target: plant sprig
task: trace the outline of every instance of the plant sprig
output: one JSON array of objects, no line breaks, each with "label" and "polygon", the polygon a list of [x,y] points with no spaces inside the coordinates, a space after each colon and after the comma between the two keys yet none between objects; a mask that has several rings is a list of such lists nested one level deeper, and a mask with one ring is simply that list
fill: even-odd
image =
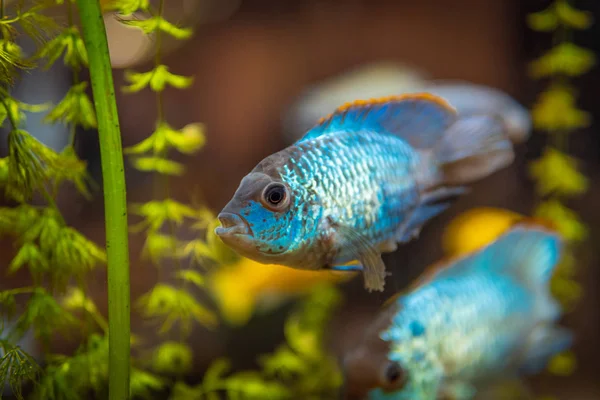
[{"label": "plant sprig", "polygon": [[[36,382],[39,378],[41,374],[41,369],[33,358],[25,352],[17,345],[13,345],[10,341],[0,338],[0,383],[3,385],[8,382],[13,393],[17,399],[22,400],[24,399],[22,392],[23,385],[29,382]],[[0,399],[3,397],[0,391]]]},{"label": "plant sprig", "polygon": [[286,342],[278,347],[273,353],[259,357],[260,371],[242,371],[226,376],[231,368],[230,362],[223,358],[215,360],[205,374],[202,382],[194,387],[180,382],[175,385],[170,400],[206,400],[217,399],[219,393],[246,399],[259,399],[266,398],[279,400],[294,399],[312,399],[335,398],[342,383],[342,374],[335,358],[328,354],[325,344],[325,335],[327,324],[333,312],[341,303],[341,294],[335,286],[323,285],[316,287],[289,316],[284,327]]},{"label": "plant sprig", "polygon": [[[47,103],[36,105],[26,104],[11,96],[10,87],[23,71],[39,66],[48,68],[61,59],[63,64],[78,72],[88,66],[87,50],[72,17],[72,1],[36,1],[28,8],[20,1],[13,16],[5,15],[3,1],[0,22],[0,122],[8,131],[8,156],[0,159],[0,188],[2,194],[16,202],[17,206],[0,208],[0,236],[10,236],[15,246],[15,254],[7,269],[8,275],[26,267],[31,277],[33,286],[9,289],[0,292],[1,318],[12,317],[19,304],[24,304],[15,323],[2,343],[2,358],[0,362],[0,383],[7,377],[17,398],[22,399],[21,385],[32,380],[37,389],[51,378],[55,364],[42,368],[36,365],[35,360],[14,344],[30,331],[45,344],[45,351],[50,351],[50,338],[57,333],[67,334],[79,330],[86,323],[73,315],[75,296],[64,304],[59,297],[73,284],[79,285],[78,290],[83,293],[83,283],[88,273],[106,262],[104,250],[66,223],[55,200],[61,186],[65,183],[73,184],[82,195],[90,199],[92,183],[89,177],[86,163],[79,158],[73,144],[76,127],[96,128],[95,110],[86,93],[87,82],[80,82],[74,73],[74,84],[60,103],[54,105]],[[48,112],[43,122],[50,124],[68,124],[71,129],[71,140],[69,145],[60,151],[49,148],[27,131],[25,112]],[[42,398],[69,398],[77,395],[77,385],[53,386],[53,391],[43,392]],[[14,40],[20,31],[34,39],[39,48],[28,58]],[[46,15],[46,10],[56,5],[65,10],[69,21],[67,26],[60,25],[57,20]],[[105,323],[90,299],[85,297],[84,309],[104,331]],[[89,365],[62,363],[63,372],[66,365],[76,365],[83,368],[78,373],[90,375]],[[72,358],[64,357],[66,363]]]},{"label": "plant sprig", "polygon": [[[170,198],[169,176],[182,176],[185,172],[184,165],[169,158],[172,150],[185,155],[193,154],[201,150],[205,143],[204,126],[199,123],[192,123],[180,128],[173,127],[167,122],[163,101],[163,92],[168,86],[178,89],[188,89],[193,83],[193,78],[172,73],[168,66],[163,63],[161,49],[162,37],[165,33],[179,39],[187,39],[191,34],[191,29],[178,27],[166,20],[163,14],[164,0],[159,1],[157,10],[150,6],[146,1],[135,1],[117,2],[110,6],[123,15],[130,15],[138,10],[151,14],[147,19],[121,20],[122,23],[139,29],[146,34],[155,35],[156,51],[154,67],[146,72],[126,71],[125,75],[128,85],[122,88],[123,92],[133,94],[149,88],[156,95],[157,117],[154,131],[144,140],[124,150],[129,156],[133,167],[141,171],[153,173],[157,192],[167,193],[164,198],[152,200],[142,204],[130,204],[130,212],[142,219],[139,223],[132,225],[131,230],[135,232],[142,232],[147,236],[141,256],[149,259],[160,268],[165,260],[170,259],[180,265],[181,260],[192,253],[184,250],[188,243],[175,238],[175,230],[181,227],[187,222],[191,223],[205,219],[207,213]],[[185,337],[191,329],[191,322],[195,321],[210,328],[214,327],[217,322],[214,313],[197,301],[185,288],[187,281],[179,279],[178,287],[165,284],[158,284],[139,299],[138,304],[143,314],[149,318],[163,320],[159,333],[167,334],[178,321],[181,336]],[[203,282],[203,279],[196,279],[195,283]]]},{"label": "plant sprig", "polygon": [[[204,233],[216,218],[204,207],[197,208],[172,199],[169,178],[186,174],[184,164],[171,158],[173,154],[191,155],[201,150],[205,144],[204,125],[195,121],[182,127],[170,125],[164,105],[163,93],[166,88],[189,89],[194,81],[193,77],[180,75],[173,71],[162,61],[162,36],[168,35],[180,40],[190,38],[192,29],[177,26],[166,20],[163,12],[165,1],[159,0],[156,10],[145,0],[127,0],[114,2],[108,7],[125,16],[140,12],[149,16],[143,19],[121,19],[122,23],[154,37],[156,49],[153,68],[143,72],[129,70],[125,71],[126,86],[122,87],[122,92],[133,95],[147,89],[155,93],[157,116],[154,129],[149,136],[138,143],[124,149],[133,167],[140,171],[152,173],[157,197],[143,204],[130,203],[130,213],[136,216],[139,222],[131,225],[129,230],[146,235],[141,257],[151,261],[159,270],[159,281],[163,274],[163,266],[166,260],[176,263],[172,284],[158,283],[136,301],[136,306],[144,317],[159,324],[158,334],[165,335],[172,333],[174,326],[178,327],[179,341],[167,340],[150,352],[147,365],[154,371],[169,375],[177,380],[191,369],[193,362],[193,353],[184,340],[190,333],[194,323],[213,329],[219,324],[216,314],[192,295],[187,286],[204,287],[204,275],[195,268],[211,257],[211,246],[201,234],[193,241],[183,241],[176,236],[176,230],[189,227]],[[185,258],[190,259],[190,267],[184,270],[182,263]],[[203,257],[198,254],[201,246]]]},{"label": "plant sprig", "polygon": [[[587,227],[575,211],[567,207],[564,203],[570,198],[583,195],[588,189],[589,181],[580,170],[580,162],[567,153],[569,136],[576,130],[587,127],[591,122],[590,114],[576,107],[577,92],[568,84],[569,79],[586,73],[597,63],[594,53],[573,43],[569,38],[571,31],[588,29],[593,22],[591,13],[579,10],[572,6],[568,0],[556,0],[544,10],[528,15],[528,23],[532,30],[552,33],[556,45],[530,64],[529,74],[536,79],[549,78],[550,82],[546,89],[539,94],[531,112],[535,128],[548,134],[549,141],[540,158],[530,163],[529,171],[536,184],[536,191],[540,198],[534,212],[535,216],[551,220],[569,244],[551,283],[551,290],[566,308],[572,309],[580,299],[582,291],[581,285],[576,281],[575,255],[576,246],[587,238]],[[557,355],[549,365],[551,372],[564,371],[557,367],[559,360],[570,359],[570,367],[568,371],[572,372],[574,361],[571,353]]]}]

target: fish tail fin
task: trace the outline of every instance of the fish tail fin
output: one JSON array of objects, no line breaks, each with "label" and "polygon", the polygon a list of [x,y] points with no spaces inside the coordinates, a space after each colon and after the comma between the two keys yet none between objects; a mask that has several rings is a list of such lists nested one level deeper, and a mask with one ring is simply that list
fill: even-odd
[{"label": "fish tail fin", "polygon": [[504,272],[515,276],[525,284],[531,287],[545,286],[549,282],[562,254],[563,243],[559,234],[540,225],[535,225],[528,223],[518,223],[498,239],[489,254],[490,258],[494,258],[499,272]]},{"label": "fish tail fin", "polygon": [[468,115],[459,117],[445,132],[442,138],[438,141],[430,154],[440,170],[442,183],[446,185],[463,185],[483,178],[511,164],[514,159],[514,153],[512,143],[507,134],[506,128],[502,120],[496,116],[486,114],[484,115]]},{"label": "fish tail fin", "polygon": [[524,352],[520,367],[520,372],[527,374],[536,374],[542,371],[553,356],[568,349],[572,346],[574,339],[573,333],[568,329],[550,325],[542,325],[535,328],[529,335],[527,345]]},{"label": "fish tail fin", "polygon": [[445,99],[457,109],[460,115],[476,114],[496,114],[503,119],[506,128],[508,137],[516,144],[523,143],[528,140],[531,135],[532,129],[532,122],[529,110],[509,95],[501,90],[492,87],[459,80],[436,80],[427,86],[426,90]]}]

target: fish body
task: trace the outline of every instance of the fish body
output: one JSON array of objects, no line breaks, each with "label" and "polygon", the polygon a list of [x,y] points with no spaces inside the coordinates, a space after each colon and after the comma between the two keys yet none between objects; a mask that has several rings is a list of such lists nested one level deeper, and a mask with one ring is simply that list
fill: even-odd
[{"label": "fish body", "polygon": [[[441,98],[427,94],[414,94],[376,100],[355,102],[341,107],[329,117],[324,118],[300,140],[293,145],[264,159],[242,181],[232,199],[218,215],[222,225],[215,231],[224,242],[244,256],[262,263],[274,263],[301,269],[356,269],[364,271],[366,289],[383,290],[385,269],[380,253],[394,251],[399,243],[404,243],[416,237],[425,223],[448,208],[454,199],[467,191],[463,184],[483,177],[511,163],[515,156],[501,120],[487,116],[458,117],[454,108]],[[356,266],[346,265],[356,261]]]},{"label": "fish body", "polygon": [[527,224],[518,224],[493,242],[477,251],[436,267],[436,271],[429,273],[428,279],[408,293],[395,298],[388,304],[360,344],[346,357],[345,366],[347,384],[351,395],[372,400],[445,399],[465,400],[472,399],[480,387],[500,379],[538,372],[553,355],[568,348],[572,342],[571,332],[555,325],[560,315],[560,308],[549,292],[549,281],[560,257],[562,242],[558,235],[544,228]]}]

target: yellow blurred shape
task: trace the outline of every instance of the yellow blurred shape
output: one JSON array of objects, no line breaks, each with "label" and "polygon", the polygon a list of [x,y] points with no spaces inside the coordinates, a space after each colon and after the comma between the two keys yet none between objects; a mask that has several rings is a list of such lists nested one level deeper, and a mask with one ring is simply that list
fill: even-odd
[{"label": "yellow blurred shape", "polygon": [[520,214],[506,209],[486,207],[472,209],[459,215],[448,224],[443,233],[442,242],[444,253],[449,256],[460,256],[476,250],[488,244],[499,236],[516,223],[527,218],[526,216]]},{"label": "yellow blurred shape", "polygon": [[233,265],[223,266],[219,268],[209,276],[208,288],[218,304],[222,318],[231,325],[243,325],[250,319],[255,310],[264,310],[274,307],[289,298],[305,294],[318,284],[325,282],[338,283],[346,281],[356,276],[357,272],[327,271],[310,271],[295,269],[279,265],[265,265],[243,257]]}]

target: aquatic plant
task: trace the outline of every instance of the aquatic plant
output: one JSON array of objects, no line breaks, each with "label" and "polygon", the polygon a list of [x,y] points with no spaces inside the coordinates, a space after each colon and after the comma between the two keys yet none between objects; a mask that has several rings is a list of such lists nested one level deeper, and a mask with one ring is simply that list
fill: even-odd
[{"label": "aquatic plant", "polygon": [[[540,198],[533,215],[551,220],[568,242],[567,251],[552,280],[552,290],[566,309],[574,309],[581,296],[581,286],[576,280],[577,272],[575,255],[578,245],[587,238],[587,227],[575,211],[566,205],[570,198],[583,195],[587,190],[589,182],[580,169],[580,162],[568,154],[569,136],[579,129],[587,127],[591,122],[591,116],[586,112],[577,108],[576,104],[577,92],[569,80],[590,70],[596,63],[594,53],[573,43],[571,35],[574,30],[584,30],[589,28],[593,22],[591,13],[576,9],[566,0],[557,0],[545,9],[528,15],[528,24],[534,31],[552,33],[554,46],[544,54],[530,64],[530,75],[535,79],[548,79],[548,85],[544,91],[540,93],[531,110],[534,128],[548,135],[548,141],[540,158],[532,162],[529,169],[530,175],[535,181],[537,194]],[[574,356],[570,352],[557,356],[549,365],[550,372],[560,375],[571,373],[574,367]]]},{"label": "aquatic plant", "polygon": [[[0,291],[2,318],[19,315],[13,327],[3,331],[0,352],[0,384],[7,380],[17,398],[23,399],[22,386],[46,375],[48,369],[37,366],[35,360],[16,344],[29,330],[33,330],[37,339],[41,340],[46,350],[50,351],[50,337],[57,332],[67,332],[76,324],[88,325],[85,319],[78,320],[59,300],[71,283],[77,284],[81,292],[85,292],[84,279],[87,273],[106,263],[107,257],[104,250],[67,224],[54,200],[63,183],[71,183],[82,195],[89,197],[86,163],[79,158],[74,147],[76,127],[96,128],[95,111],[85,91],[87,83],[76,80],[64,99],[49,110],[51,104],[33,105],[24,103],[11,96],[11,87],[21,72],[34,67],[44,59],[48,68],[62,56],[63,63],[73,69],[75,78],[80,70],[88,66],[88,53],[79,30],[72,23],[72,3],[41,1],[26,9],[20,1],[8,15],[4,2],[0,2],[0,30],[2,37],[0,45],[0,123],[8,132],[8,156],[0,160],[0,188],[5,196],[14,206],[0,208],[0,235],[10,237],[16,247],[16,253],[6,273],[11,274],[26,267],[31,277],[31,286]],[[50,124],[58,123],[69,124],[72,136],[67,146],[60,152],[47,147],[26,130],[26,112],[48,111],[45,121]],[[70,23],[64,28],[43,13],[55,4],[66,9]],[[15,41],[20,31],[35,39],[38,49],[32,56],[26,55]],[[119,268],[127,268],[113,255],[126,245],[125,241],[113,247],[107,258]],[[114,221],[114,213],[108,212],[107,219]],[[106,130],[100,129],[102,138],[106,138]],[[105,184],[109,189],[111,185],[109,177]]]},{"label": "aquatic plant", "polygon": [[[34,382],[32,398],[89,398],[90,392],[106,392],[107,386],[111,398],[127,398],[130,394],[144,396],[163,386],[162,379],[133,367],[130,380],[129,272],[127,217],[123,161],[118,118],[105,30],[99,1],[83,1],[77,2],[82,31],[74,22],[75,1],[39,1],[27,10],[21,1],[16,5],[15,16],[8,16],[1,1],[0,28],[2,36],[0,64],[1,89],[0,123],[8,129],[8,156],[0,160],[0,188],[17,206],[0,208],[0,234],[10,235],[17,247],[16,254],[8,269],[9,274],[28,267],[33,286],[0,291],[3,317],[20,314],[15,325],[7,333],[3,328],[0,352],[0,383],[8,380],[17,398],[23,398],[21,388],[27,382]],[[101,151],[106,214],[107,253],[67,224],[54,200],[62,183],[71,182],[86,199],[91,197],[85,161],[79,159],[74,145],[78,126],[88,129],[98,128]],[[10,86],[22,70],[35,67],[42,60],[48,68],[62,57],[64,64],[73,70],[73,84],[62,100],[47,113],[45,122],[51,124],[59,123],[69,125],[71,134],[68,144],[60,153],[48,148],[25,130],[25,111],[46,111],[50,105],[28,105],[10,96]],[[87,273],[108,261],[109,321],[105,321],[86,294],[85,279]],[[51,355],[50,336],[62,330],[67,333],[74,324],[84,325],[84,341],[73,357]],[[14,344],[31,328],[45,345],[47,364],[43,369],[35,365],[35,360]],[[15,41],[19,29],[37,40],[38,48],[33,57],[26,57]],[[43,14],[47,9],[54,6],[63,8],[68,23],[63,27]],[[79,79],[80,72],[89,66],[92,90],[95,95],[93,106],[87,94],[89,83]],[[17,308],[24,296],[29,296],[25,308]],[[132,6],[132,1],[124,1],[125,7]]]},{"label": "aquatic plant", "polygon": [[[0,345],[0,382],[8,381],[16,397],[23,400],[23,386],[29,384],[32,399],[83,399],[92,396],[124,399],[130,396],[147,398],[177,382],[175,393],[181,390],[183,377],[193,366],[193,352],[185,341],[194,322],[213,329],[219,322],[214,312],[199,302],[190,289],[205,287],[204,270],[197,268],[235,258],[212,233],[218,222],[211,211],[204,207],[181,203],[171,197],[169,179],[186,173],[183,164],[169,157],[171,152],[187,155],[200,151],[205,141],[203,125],[195,122],[176,129],[168,123],[163,105],[163,91],[168,87],[184,90],[193,84],[193,78],[178,75],[162,62],[161,44],[163,35],[185,40],[192,35],[191,29],[177,26],[163,18],[164,0],[155,9],[145,0],[92,1],[46,0],[26,9],[19,1],[14,16],[7,16],[2,2],[0,24],[2,36],[0,64],[1,89],[0,123],[9,128],[7,157],[0,159],[0,187],[15,206],[0,208],[0,234],[11,238],[18,247],[8,269],[9,274],[27,267],[32,281],[30,286],[3,290],[0,294],[3,317],[18,316],[13,328],[2,330]],[[324,307],[307,304],[303,312],[297,312],[285,327],[288,344],[264,359],[263,386],[258,379],[237,375],[237,384],[246,394],[259,387],[283,387],[293,374],[303,374],[293,389],[314,395],[335,389],[341,378],[335,362],[323,349],[322,339],[326,321],[340,294],[331,290],[322,290],[310,299],[324,301]],[[153,67],[149,72],[126,71],[127,86],[122,91],[132,94],[148,89],[156,94],[157,118],[154,131],[145,140],[121,150],[118,118],[102,11],[114,10],[122,23],[154,37],[157,49]],[[142,349],[143,337],[130,335],[128,233],[123,154],[128,155],[133,168],[154,174],[155,198],[143,204],[129,204],[129,212],[139,219],[129,227],[132,232],[143,233],[146,239],[141,257],[150,260],[160,271],[160,282],[134,302],[144,316],[161,324],[158,333],[166,339],[156,348]],[[78,128],[98,130],[100,138],[106,213],[107,252],[66,223],[55,200],[63,184],[73,185],[84,198],[92,199],[94,183],[87,174],[87,165],[78,155],[75,146]],[[10,96],[10,86],[23,70],[39,65],[48,68],[60,60],[73,71],[72,85],[59,104],[28,105]],[[24,111],[46,112],[45,123],[69,125],[69,143],[60,153],[50,149],[26,131]],[[88,294],[85,282],[88,273],[108,263],[110,320],[104,318]],[[82,342],[73,355],[53,354],[50,338],[57,333],[69,334],[78,330],[83,327],[81,337],[68,337]],[[45,346],[44,367],[15,344],[30,329]],[[37,40],[38,48],[33,57],[26,57],[15,41],[18,28]],[[50,7],[60,7],[66,16],[66,24],[58,24],[43,13]],[[224,380],[215,372],[224,367],[223,361],[217,360],[203,381]],[[175,233],[184,228],[192,229],[195,239],[188,241],[180,240]],[[164,272],[167,262],[177,266],[168,278]],[[79,78],[85,68],[90,70],[90,83]],[[177,340],[168,337],[176,325],[179,331]],[[280,371],[289,371],[282,381],[276,382]],[[130,356],[132,347],[142,356]],[[321,376],[328,378],[321,383],[314,380]],[[95,95],[92,102],[89,94],[90,87]],[[77,11],[81,25],[75,24]]]},{"label": "aquatic plant", "polygon": [[257,361],[262,369],[241,371],[228,375],[232,364],[225,358],[215,360],[205,374],[201,383],[192,387],[180,381],[176,384],[169,400],[204,400],[219,399],[218,394],[227,394],[228,398],[245,399],[270,399],[274,400],[295,399],[318,399],[335,398],[342,383],[342,375],[337,362],[327,351],[325,345],[325,331],[332,314],[342,300],[341,292],[332,284],[323,284],[315,287],[288,317],[284,327],[286,343],[281,344],[272,353],[260,356]]},{"label": "aquatic plant", "polygon": [[[174,127],[168,122],[162,94],[166,88],[187,89],[193,85],[193,77],[179,75],[171,71],[163,61],[162,45],[165,34],[182,41],[193,35],[190,28],[177,26],[166,19],[164,14],[165,0],[159,0],[157,8],[152,7],[148,1],[119,0],[108,3],[107,8],[117,11],[121,23],[140,30],[154,38],[155,46],[154,66],[151,70],[142,72],[129,70],[125,71],[126,86],[122,88],[123,92],[134,95],[147,89],[155,93],[157,117],[154,130],[149,136],[133,146],[123,149],[132,166],[138,170],[153,174],[154,188],[154,198],[143,204],[130,204],[129,210],[139,221],[131,226],[131,231],[145,234],[145,243],[140,257],[149,261],[159,269],[159,282],[146,293],[136,300],[135,307],[148,319],[161,325],[157,333],[164,338],[164,342],[153,349],[142,351],[153,354],[143,363],[154,371],[166,377],[158,389],[164,388],[187,374],[193,366],[193,352],[186,342],[195,322],[209,329],[217,328],[219,322],[215,313],[197,300],[192,290],[205,287],[204,269],[200,268],[220,261],[222,250],[212,231],[218,222],[212,212],[205,207],[186,204],[172,198],[169,179],[185,175],[185,166],[171,157],[173,152],[182,155],[192,155],[202,149],[205,143],[203,123],[195,122],[182,127]],[[179,239],[177,233],[186,228],[194,232],[194,239],[187,241]],[[172,340],[169,336],[177,325],[177,341]],[[144,18],[131,18],[134,13]]]}]

